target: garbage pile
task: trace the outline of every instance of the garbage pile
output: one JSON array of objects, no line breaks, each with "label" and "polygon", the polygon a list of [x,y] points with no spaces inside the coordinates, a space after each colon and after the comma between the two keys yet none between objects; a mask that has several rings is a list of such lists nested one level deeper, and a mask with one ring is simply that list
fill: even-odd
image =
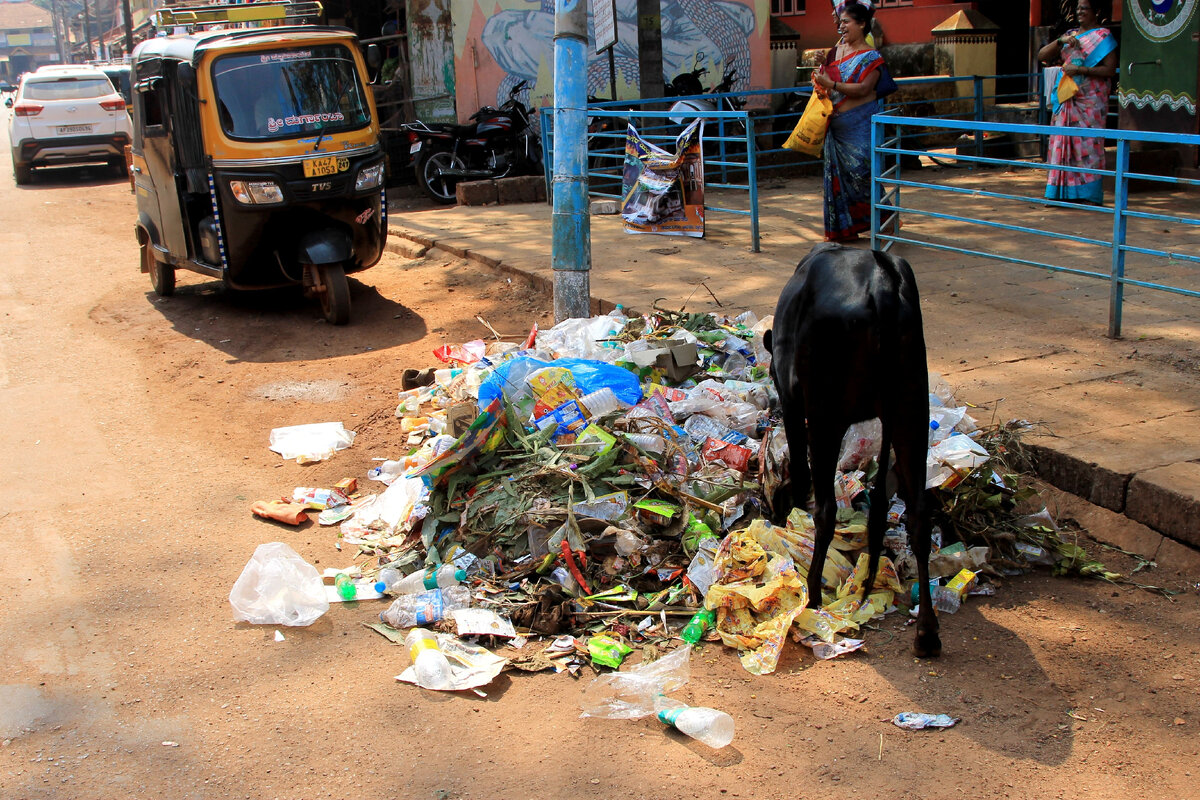
[{"label": "garbage pile", "polygon": [[[813,549],[813,520],[802,509],[792,509],[784,526],[771,525],[771,500],[786,478],[786,439],[772,412],[774,397],[762,335],[772,323],[749,312],[733,318],[663,311],[628,318],[619,306],[613,313],[533,331],[523,343],[477,341],[438,348],[439,369],[406,370],[396,415],[407,444],[364,476],[324,489],[297,487],[291,496],[254,512],[289,523],[300,509],[317,512],[318,524],[336,527],[336,545],[356,563],[324,577],[328,601],[393,596],[379,631],[436,624],[465,636],[498,637],[521,644],[529,634],[555,638],[537,657],[511,659],[522,668],[552,668],[578,675],[589,664],[618,668],[632,648],[712,639],[737,650],[745,668],[756,675],[773,672],[789,634],[822,659],[861,649],[860,630],[874,618],[915,605],[915,561],[907,546],[905,505],[891,500],[886,548],[874,586],[864,593],[867,491],[876,474],[880,432],[878,420],[857,424],[846,435],[837,469],[837,535],[826,562],[819,608],[808,608],[807,575]],[[928,483],[940,503],[931,567],[936,608],[951,614],[971,595],[991,594],[1000,579],[1038,564],[1073,564],[1077,571],[1114,577],[1059,535],[1048,512],[1022,519],[1014,512],[1033,492],[1020,484],[1020,422],[981,429],[936,376],[932,383]],[[443,632],[409,641],[415,664],[399,678],[435,689],[478,688],[507,663],[484,648]],[[328,457],[354,439],[339,423],[273,431],[272,449],[300,460]]]}]

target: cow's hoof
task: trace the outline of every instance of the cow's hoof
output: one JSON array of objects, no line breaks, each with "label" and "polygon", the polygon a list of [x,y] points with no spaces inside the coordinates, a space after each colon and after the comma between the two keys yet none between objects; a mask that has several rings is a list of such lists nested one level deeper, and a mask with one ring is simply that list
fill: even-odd
[{"label": "cow's hoof", "polygon": [[942,645],[937,634],[932,632],[928,633],[924,633],[919,631],[914,639],[913,648],[914,655],[918,658],[935,658],[940,657],[942,650]]}]

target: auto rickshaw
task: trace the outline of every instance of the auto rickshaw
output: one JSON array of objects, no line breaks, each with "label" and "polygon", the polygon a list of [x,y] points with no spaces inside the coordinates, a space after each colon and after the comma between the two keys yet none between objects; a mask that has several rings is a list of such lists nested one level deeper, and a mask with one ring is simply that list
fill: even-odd
[{"label": "auto rickshaw", "polygon": [[[355,35],[347,29],[293,23],[320,15],[319,3],[285,3],[165,8],[157,12],[160,30],[188,26],[193,32],[145,40],[134,51],[132,61],[133,105],[132,170],[138,209],[136,235],[141,248],[141,270],[149,273],[154,291],[163,297],[174,293],[176,269],[186,269],[221,280],[229,289],[242,290],[298,286],[319,299],[326,320],[337,325],[350,321],[350,298],[346,274],[369,268],[380,259],[387,234],[384,159],[366,61],[377,70],[378,47],[369,45],[365,59]],[[276,23],[265,27],[202,31],[204,24]]]}]

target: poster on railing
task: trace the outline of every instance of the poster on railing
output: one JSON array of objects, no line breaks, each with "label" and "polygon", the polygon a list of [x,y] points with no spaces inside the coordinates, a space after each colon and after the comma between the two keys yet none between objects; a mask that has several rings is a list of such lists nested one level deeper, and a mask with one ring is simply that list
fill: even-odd
[{"label": "poster on railing", "polygon": [[632,124],[628,126],[622,186],[621,211],[626,232],[636,234],[647,233],[704,237],[704,174],[702,148],[703,119],[696,119],[677,137],[675,153],[670,152],[642,138]]}]

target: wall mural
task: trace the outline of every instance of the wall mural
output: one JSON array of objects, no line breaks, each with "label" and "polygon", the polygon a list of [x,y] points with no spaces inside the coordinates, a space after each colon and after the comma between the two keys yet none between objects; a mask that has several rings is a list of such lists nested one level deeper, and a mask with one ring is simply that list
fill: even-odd
[{"label": "wall mural", "polygon": [[[467,117],[482,104],[499,105],[507,99],[510,90],[524,80],[531,84],[528,100],[534,107],[549,104],[553,94],[554,0],[453,0],[453,10],[459,118]],[[701,66],[709,70],[700,80],[709,90],[719,82],[727,69],[737,69],[734,91],[766,87],[769,79],[769,7],[766,0],[661,0],[663,68],[666,81]],[[618,42],[614,49],[618,99],[640,97],[637,49],[637,0],[616,0]],[[594,33],[589,7],[589,59],[587,77],[587,94],[607,98],[610,94],[608,55],[593,53]]]}]

